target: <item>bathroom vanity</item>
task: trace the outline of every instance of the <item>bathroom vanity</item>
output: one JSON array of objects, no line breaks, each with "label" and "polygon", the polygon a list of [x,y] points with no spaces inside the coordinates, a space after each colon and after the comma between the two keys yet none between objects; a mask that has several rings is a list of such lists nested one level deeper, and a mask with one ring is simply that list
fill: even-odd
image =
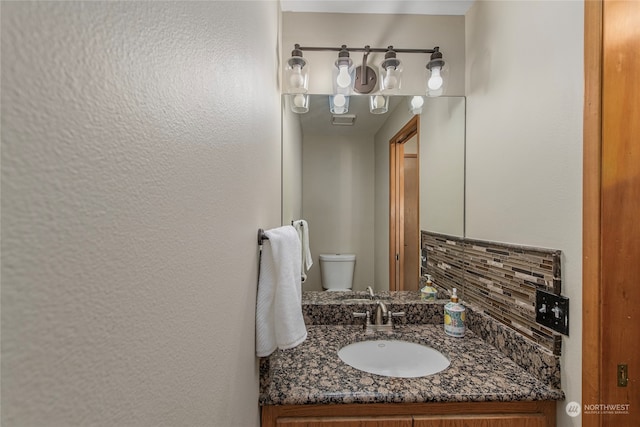
[{"label": "bathroom vanity", "polygon": [[[444,301],[424,302],[411,294],[387,295],[387,304],[395,311],[403,310],[408,314],[392,331],[366,332],[359,319],[346,322],[350,314],[373,307],[365,298],[353,298],[331,301],[326,299],[339,296],[306,295],[304,308],[308,332],[308,340],[294,349],[274,352],[270,357],[261,360],[260,402],[263,426],[320,426],[325,425],[350,426],[531,426],[547,427],[555,425],[556,401],[565,398],[558,386],[555,369],[540,369],[542,377],[534,376],[498,349],[470,330],[463,339],[446,336],[439,318]],[[343,363],[338,356],[338,350],[350,343],[377,339],[406,341],[430,346],[450,359],[450,366],[441,372],[426,377],[404,378],[381,376],[361,371]],[[323,312],[331,314],[322,318]]]}]

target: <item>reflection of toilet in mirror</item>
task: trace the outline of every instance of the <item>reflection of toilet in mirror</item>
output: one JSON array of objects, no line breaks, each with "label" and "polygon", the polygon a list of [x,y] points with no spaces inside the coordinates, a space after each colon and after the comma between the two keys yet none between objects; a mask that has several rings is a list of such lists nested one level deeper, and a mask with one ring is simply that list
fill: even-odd
[{"label": "reflection of toilet in mirror", "polygon": [[353,283],[353,276],[356,258],[356,254],[319,254],[322,288],[328,291],[351,291]]}]

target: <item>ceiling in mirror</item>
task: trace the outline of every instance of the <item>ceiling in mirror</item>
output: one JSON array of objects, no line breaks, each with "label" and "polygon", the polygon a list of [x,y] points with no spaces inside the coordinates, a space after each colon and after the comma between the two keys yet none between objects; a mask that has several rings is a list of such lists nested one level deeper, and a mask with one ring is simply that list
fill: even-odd
[{"label": "ceiling in mirror", "polygon": [[[329,96],[325,95],[311,95],[309,101],[309,112],[300,115],[300,121],[304,133],[320,133],[324,134],[339,133],[343,135],[349,134],[370,135],[374,135],[384,123],[388,114],[371,114],[369,107],[369,96],[351,96],[348,115],[355,115],[355,120],[352,126],[337,126],[332,124],[334,115],[329,111]],[[393,111],[401,104],[406,104],[406,97],[400,96],[391,96],[389,103],[389,114]]]}]

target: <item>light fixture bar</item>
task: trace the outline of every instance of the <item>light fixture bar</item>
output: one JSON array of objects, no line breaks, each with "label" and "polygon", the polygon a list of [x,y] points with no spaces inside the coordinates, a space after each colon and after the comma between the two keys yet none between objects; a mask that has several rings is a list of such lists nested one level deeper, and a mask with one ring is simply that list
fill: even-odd
[{"label": "light fixture bar", "polygon": [[[295,44],[295,49],[306,51],[334,51],[338,52],[345,49],[349,52],[375,52],[384,53],[388,51],[388,47],[386,48],[372,48],[368,46],[362,48],[344,47],[305,47]],[[394,46],[393,50],[398,53],[418,53],[431,54],[438,51],[438,46],[433,49],[413,49],[395,48]]]}]

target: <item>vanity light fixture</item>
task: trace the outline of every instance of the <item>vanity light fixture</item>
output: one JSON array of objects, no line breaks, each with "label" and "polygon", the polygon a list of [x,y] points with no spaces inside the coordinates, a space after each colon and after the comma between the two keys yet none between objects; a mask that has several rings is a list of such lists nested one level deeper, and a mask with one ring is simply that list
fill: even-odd
[{"label": "vanity light fixture", "polygon": [[295,94],[289,95],[290,99],[290,107],[292,112],[300,114],[307,113],[309,110],[309,105],[310,99],[308,94],[297,93],[299,94]]},{"label": "vanity light fixture", "polygon": [[[402,68],[402,63],[397,57],[398,53],[410,53],[431,54],[430,59],[427,64],[428,78],[425,91],[427,96],[439,96],[443,94],[445,83],[444,67],[445,62],[438,46],[431,49],[407,49],[390,47],[384,48],[372,48],[368,45],[363,48],[352,48],[345,45],[338,47],[305,47],[295,44],[295,48],[292,52],[292,57],[287,61],[285,73],[286,82],[285,89],[287,94],[306,94],[308,87],[308,64],[302,55],[302,51],[333,51],[338,52],[338,57],[335,61],[332,74],[333,78],[333,93],[330,97],[330,109],[333,114],[344,114],[348,112],[349,102],[349,95],[370,94],[370,110],[374,115],[388,112],[389,95],[398,92],[401,86]],[[385,58],[380,65],[380,79],[374,69],[367,64],[368,57],[371,52],[385,53]],[[293,112],[308,112],[308,97],[294,97],[291,104],[292,108],[297,107],[299,111]],[[364,52],[362,65],[354,68],[349,52]],[[411,107],[412,111],[417,111],[422,107]],[[377,86],[379,90],[375,92]]]},{"label": "vanity light fixture", "polygon": [[382,78],[380,82],[380,93],[390,94],[398,92],[400,88],[402,68],[401,67],[401,62],[396,57],[396,53],[393,49],[393,46],[389,46],[387,51],[385,54],[385,59],[381,64],[381,74]]},{"label": "vanity light fixture", "polygon": [[330,113],[338,115],[347,113],[349,108],[349,97],[342,94],[337,94],[335,95],[329,96],[330,109]]},{"label": "vanity light fixture", "polygon": [[354,78],[354,73],[353,62],[350,58],[350,55],[346,45],[342,45],[340,52],[339,50],[338,58],[335,62],[335,67],[333,71],[334,94],[338,94],[347,96],[351,94]]},{"label": "vanity light fixture", "polygon": [[440,52],[437,46],[431,56],[430,60],[426,67],[429,72],[429,77],[427,83],[427,96],[434,97],[442,95],[443,91],[444,81],[442,73],[445,62],[442,58],[442,53]]},{"label": "vanity light fixture", "polygon": [[292,94],[303,94],[308,92],[308,62],[303,56],[298,44],[296,44],[290,58],[287,61],[285,72],[285,76],[287,89],[287,93]]},{"label": "vanity light fixture", "polygon": [[422,111],[424,104],[424,98],[421,96],[415,96],[408,98],[409,108],[412,114],[417,115],[422,113]]},{"label": "vanity light fixture", "polygon": [[371,95],[369,100],[370,112],[373,114],[383,114],[388,111],[389,97],[384,95]]}]

